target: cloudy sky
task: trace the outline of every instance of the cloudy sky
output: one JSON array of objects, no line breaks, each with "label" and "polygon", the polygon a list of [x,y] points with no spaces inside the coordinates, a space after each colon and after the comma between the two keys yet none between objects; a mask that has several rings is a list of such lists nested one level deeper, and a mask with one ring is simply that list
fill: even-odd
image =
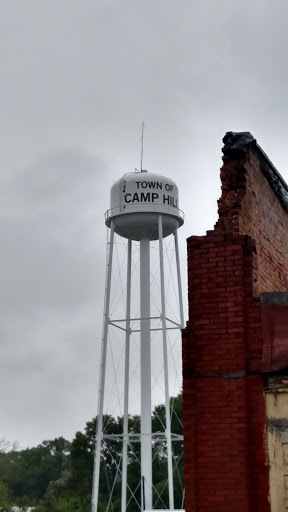
[{"label": "cloudy sky", "polygon": [[180,232],[182,271],[185,283],[185,238],[192,234],[202,234],[215,223],[220,189],[219,174],[222,140],[226,131],[251,131],[283,176],[288,179],[287,164],[288,114],[287,109],[288,71],[287,54],[288,38],[287,27],[288,5],[287,0],[234,0],[1,0],[0,31],[0,160],[0,242],[1,246],[0,285],[0,435],[30,446],[61,435],[71,439],[96,413],[99,356],[103,306],[106,230],[104,224],[104,213],[109,207],[109,189],[123,173],[139,167],[141,122],[145,120],[144,168],[166,175],[176,181],[179,187],[181,207],[186,213],[186,222]]}]

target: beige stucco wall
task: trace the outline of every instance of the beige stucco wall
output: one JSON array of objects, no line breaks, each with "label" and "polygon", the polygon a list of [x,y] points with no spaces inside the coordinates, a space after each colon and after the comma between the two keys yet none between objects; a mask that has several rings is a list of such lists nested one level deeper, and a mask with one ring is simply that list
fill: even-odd
[{"label": "beige stucco wall", "polygon": [[266,390],[266,407],[267,429],[267,442],[269,466],[270,494],[271,512],[288,512],[288,378],[278,378],[269,378]]}]

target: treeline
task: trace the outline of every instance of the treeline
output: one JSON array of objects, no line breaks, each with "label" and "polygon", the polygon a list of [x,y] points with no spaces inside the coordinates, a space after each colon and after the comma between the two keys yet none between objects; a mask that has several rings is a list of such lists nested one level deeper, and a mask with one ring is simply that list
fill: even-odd
[{"label": "treeline", "polygon": [[[96,426],[96,418],[86,424],[84,432],[77,432],[71,443],[62,437],[42,442],[39,446],[20,450],[15,447],[10,447],[4,442],[0,443],[0,512],[10,512],[17,506],[21,512],[25,512],[30,507],[34,507],[34,512],[90,512]],[[113,492],[108,511],[121,512],[121,479],[119,471],[121,464],[122,443],[113,438],[104,442],[101,463],[102,467],[99,492],[100,512],[106,512],[112,488]],[[158,508],[168,508],[167,463],[166,451],[163,441],[154,440],[153,445],[153,481],[155,486],[153,499]],[[127,499],[127,510],[133,512],[137,509],[135,501],[140,499],[140,447],[138,442],[129,445],[128,462],[128,473],[129,489]],[[175,508],[183,508],[183,441],[173,442],[174,462],[174,474]],[[182,435],[182,395],[171,398],[171,414],[172,432]],[[165,428],[165,405],[155,406],[152,416],[152,432],[163,432]],[[123,433],[123,417],[105,416],[105,432],[113,434]],[[137,434],[140,429],[140,419],[137,415],[129,417],[129,432]]]}]

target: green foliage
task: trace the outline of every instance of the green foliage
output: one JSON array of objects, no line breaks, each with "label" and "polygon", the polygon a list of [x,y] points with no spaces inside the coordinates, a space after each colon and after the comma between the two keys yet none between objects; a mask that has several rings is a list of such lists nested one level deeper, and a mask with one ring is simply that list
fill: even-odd
[{"label": "green foliage", "polygon": [[[29,506],[35,506],[35,512],[90,512],[95,440],[96,434],[96,418],[87,422],[84,432],[77,432],[71,443],[62,437],[52,440],[44,441],[38,446],[22,450],[10,449],[0,451],[0,502],[1,512],[10,512],[12,505],[18,505],[23,512]],[[122,441],[116,437],[103,439],[101,455],[101,467],[99,493],[99,512],[106,512],[110,490],[113,489],[113,496],[108,509],[114,512],[121,512],[121,471]],[[153,480],[155,484],[154,499],[155,508],[168,508],[167,463],[167,448],[164,442],[156,439],[153,443]],[[139,503],[141,490],[140,481],[140,442],[133,442],[128,444],[128,459],[127,476],[129,487],[127,494],[127,512],[134,512],[137,508],[133,494]],[[175,508],[182,508],[183,484],[183,441],[174,441],[173,445],[174,459],[174,480]],[[174,434],[182,435],[182,395],[171,398],[171,429]],[[162,436],[165,430],[165,405],[160,405],[154,408],[152,416],[152,430]],[[121,435],[123,431],[123,418],[106,415],[103,419],[105,434]],[[136,415],[129,417],[128,428],[130,434],[138,434],[140,430],[140,417]],[[3,440],[2,446],[6,445]]]},{"label": "green foliage", "polygon": [[78,431],[71,445],[71,473],[70,484],[71,488],[81,494],[85,494],[90,491],[92,487],[93,465],[93,450],[86,435]]},{"label": "green foliage", "polygon": [[87,495],[86,497],[81,497],[76,494],[70,497],[59,497],[58,499],[48,494],[46,494],[44,498],[38,502],[34,512],[90,512],[91,504],[91,495]]},{"label": "green foliage", "polygon": [[70,443],[61,437],[50,441],[43,441],[43,443],[35,447],[13,452],[10,455],[10,469],[13,465],[13,473],[10,473],[8,484],[12,492],[15,497],[20,497],[24,495],[31,499],[32,501],[40,499],[45,493],[50,482],[60,478],[62,471],[69,468],[70,464]]},{"label": "green foliage", "polygon": [[8,487],[3,481],[0,481],[0,504],[1,512],[10,512],[11,508],[10,495]]}]

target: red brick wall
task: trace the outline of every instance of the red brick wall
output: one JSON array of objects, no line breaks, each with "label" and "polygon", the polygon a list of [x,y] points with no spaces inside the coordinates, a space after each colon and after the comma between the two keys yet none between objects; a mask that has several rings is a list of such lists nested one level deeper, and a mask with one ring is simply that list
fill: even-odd
[{"label": "red brick wall", "polygon": [[259,292],[287,290],[285,273],[288,277],[288,215],[264,174],[263,165],[272,165],[255,142],[235,148],[231,139],[226,137],[221,175],[222,185],[222,196],[219,202],[219,218],[214,231],[210,231],[204,237],[192,237],[188,239],[188,278],[189,320],[183,334],[183,382],[184,452],[186,512],[268,512],[270,508],[267,458],[265,440],[265,409],[263,379],[261,374],[262,338]]},{"label": "red brick wall", "polygon": [[258,259],[258,273],[255,273],[255,294],[273,291],[288,291],[287,265],[288,243],[288,216],[261,169],[263,166],[254,144],[232,151],[228,142],[223,149],[223,165],[221,171],[222,195],[218,202],[219,219],[215,227],[216,231],[232,231],[236,233],[249,235],[255,240]]}]

